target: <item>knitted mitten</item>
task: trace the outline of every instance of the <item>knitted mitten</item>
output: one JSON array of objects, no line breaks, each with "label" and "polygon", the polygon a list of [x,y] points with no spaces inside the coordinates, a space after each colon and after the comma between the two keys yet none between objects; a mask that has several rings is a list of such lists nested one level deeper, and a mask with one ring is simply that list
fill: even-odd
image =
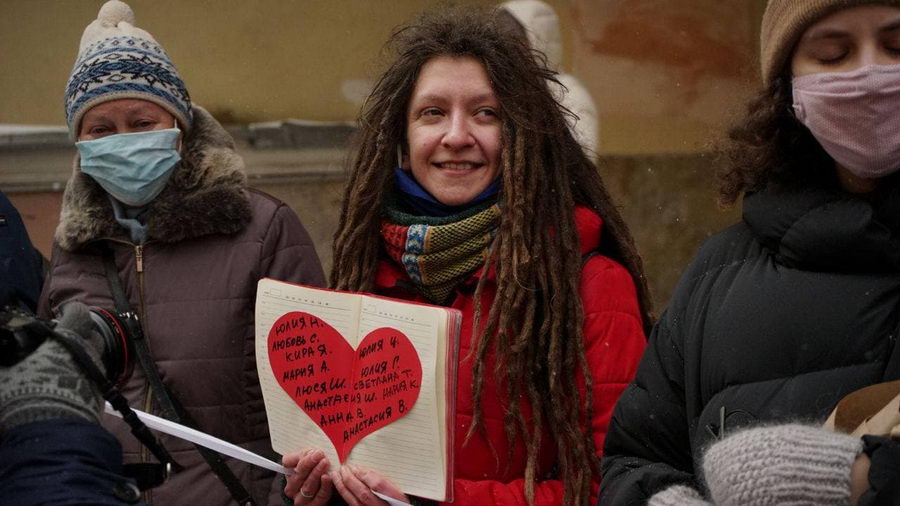
[{"label": "knitted mitten", "polygon": [[719,506],[788,504],[849,505],[851,467],[862,448],[862,441],[856,437],[829,432],[820,428],[795,424],[778,426],[761,427],[739,432],[717,443],[707,450],[703,462],[706,483],[714,503]]},{"label": "knitted mitten", "polygon": [[714,506],[710,503],[703,499],[699,492],[692,488],[684,485],[673,485],[651,496],[647,504],[649,506]]},{"label": "knitted mitten", "polygon": [[[59,418],[81,418],[99,423],[99,414],[102,407],[102,398],[98,390],[84,375],[67,350],[57,341],[48,338],[33,353],[17,364],[8,368],[0,368],[0,434],[24,423]],[[99,350],[102,345],[93,328],[87,308],[81,303],[69,303],[63,309],[63,315],[55,330],[74,340],[86,343],[84,347],[95,363],[99,363]]]}]

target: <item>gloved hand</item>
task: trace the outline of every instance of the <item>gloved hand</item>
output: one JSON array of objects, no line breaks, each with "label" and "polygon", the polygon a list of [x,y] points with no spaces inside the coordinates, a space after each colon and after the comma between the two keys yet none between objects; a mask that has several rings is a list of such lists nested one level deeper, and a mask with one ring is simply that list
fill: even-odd
[{"label": "gloved hand", "polygon": [[851,468],[862,447],[862,441],[857,437],[830,432],[817,427],[794,424],[760,427],[739,432],[711,446],[703,458],[704,478],[713,501],[717,506],[789,504],[849,505]]},{"label": "gloved hand", "polygon": [[[26,423],[59,418],[81,418],[97,422],[103,405],[103,399],[95,385],[90,382],[65,348],[59,342],[48,338],[29,356],[14,366],[0,369],[0,433],[5,432],[16,426]],[[84,343],[84,347],[95,364],[100,364],[101,338],[96,333],[87,308],[82,303],[72,302],[65,305],[55,330],[76,341]]]},{"label": "gloved hand", "polygon": [[646,506],[713,506],[711,502],[706,501],[697,490],[685,485],[673,485],[651,496]]}]

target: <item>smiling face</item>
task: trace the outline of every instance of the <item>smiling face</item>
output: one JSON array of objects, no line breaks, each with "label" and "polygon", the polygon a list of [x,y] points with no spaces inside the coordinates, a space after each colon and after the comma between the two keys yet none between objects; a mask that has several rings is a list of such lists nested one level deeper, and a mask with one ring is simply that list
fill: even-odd
[{"label": "smiling face", "polygon": [[82,141],[98,139],[109,135],[167,129],[173,128],[175,124],[175,119],[173,115],[155,103],[138,99],[120,99],[102,103],[88,110],[82,118],[79,129],[78,140]]},{"label": "smiling face", "polygon": [[499,174],[501,151],[501,132],[500,105],[492,88],[485,69],[481,62],[471,57],[440,56],[430,60],[422,67],[407,110],[407,154],[403,160],[403,168],[411,171],[416,181],[441,203],[448,205],[464,205],[484,191]]},{"label": "smiling face", "polygon": [[841,10],[821,19],[806,30],[797,45],[791,60],[791,70],[794,77],[818,73],[851,71],[867,65],[890,65],[900,63],[900,8],[880,5],[866,5]]}]

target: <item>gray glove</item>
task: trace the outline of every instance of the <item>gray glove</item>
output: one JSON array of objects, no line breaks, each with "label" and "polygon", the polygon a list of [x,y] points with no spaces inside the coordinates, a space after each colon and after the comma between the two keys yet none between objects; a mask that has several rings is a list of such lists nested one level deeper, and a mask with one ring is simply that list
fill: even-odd
[{"label": "gray glove", "polygon": [[713,506],[712,503],[706,501],[696,489],[683,485],[673,485],[651,496],[647,504],[649,506]]},{"label": "gray glove", "polygon": [[[99,423],[99,415],[103,405],[102,398],[96,387],[85,376],[66,349],[57,341],[48,339],[26,358],[14,366],[0,369],[0,434],[25,423],[60,418],[80,418]],[[76,341],[83,342],[85,349],[96,364],[100,364],[99,355],[102,344],[100,337],[96,334],[87,308],[82,303],[72,302],[62,307],[62,316],[55,330]]]},{"label": "gray glove", "polygon": [[862,442],[859,438],[827,431],[821,428],[796,424],[753,428],[737,433],[713,445],[705,454],[703,462],[704,477],[713,502],[718,506],[787,504],[794,505],[849,505],[851,468],[862,447]]}]

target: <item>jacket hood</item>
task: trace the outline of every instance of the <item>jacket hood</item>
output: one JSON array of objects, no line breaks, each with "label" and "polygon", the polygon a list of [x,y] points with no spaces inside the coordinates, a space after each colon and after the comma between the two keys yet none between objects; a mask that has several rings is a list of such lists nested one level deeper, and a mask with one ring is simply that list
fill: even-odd
[{"label": "jacket hood", "polygon": [[[196,105],[192,108],[193,120],[190,131],[184,136],[181,160],[160,195],[147,206],[147,225],[150,240],[170,243],[211,234],[232,234],[242,229],[250,221],[251,213],[249,199],[245,192],[246,179],[243,160],[236,152],[233,139],[207,111]],[[93,179],[80,170],[80,158],[76,155],[73,172],[64,192],[60,222],[54,236],[63,249],[74,250],[93,240],[124,235],[122,227],[116,222],[108,194]]]},{"label": "jacket hood", "polygon": [[561,63],[562,55],[562,47],[558,16],[552,7],[539,0],[512,0],[502,4],[499,9],[507,12],[515,18],[526,31],[531,48],[538,50],[547,55],[548,65],[551,69],[558,69]]},{"label": "jacket hood", "polygon": [[775,191],[769,190],[747,195],[744,200],[743,219],[763,245],[774,252],[778,261],[792,267],[843,272],[891,272],[900,270],[900,190],[893,186],[866,196],[849,194],[836,189],[815,188]]}]

